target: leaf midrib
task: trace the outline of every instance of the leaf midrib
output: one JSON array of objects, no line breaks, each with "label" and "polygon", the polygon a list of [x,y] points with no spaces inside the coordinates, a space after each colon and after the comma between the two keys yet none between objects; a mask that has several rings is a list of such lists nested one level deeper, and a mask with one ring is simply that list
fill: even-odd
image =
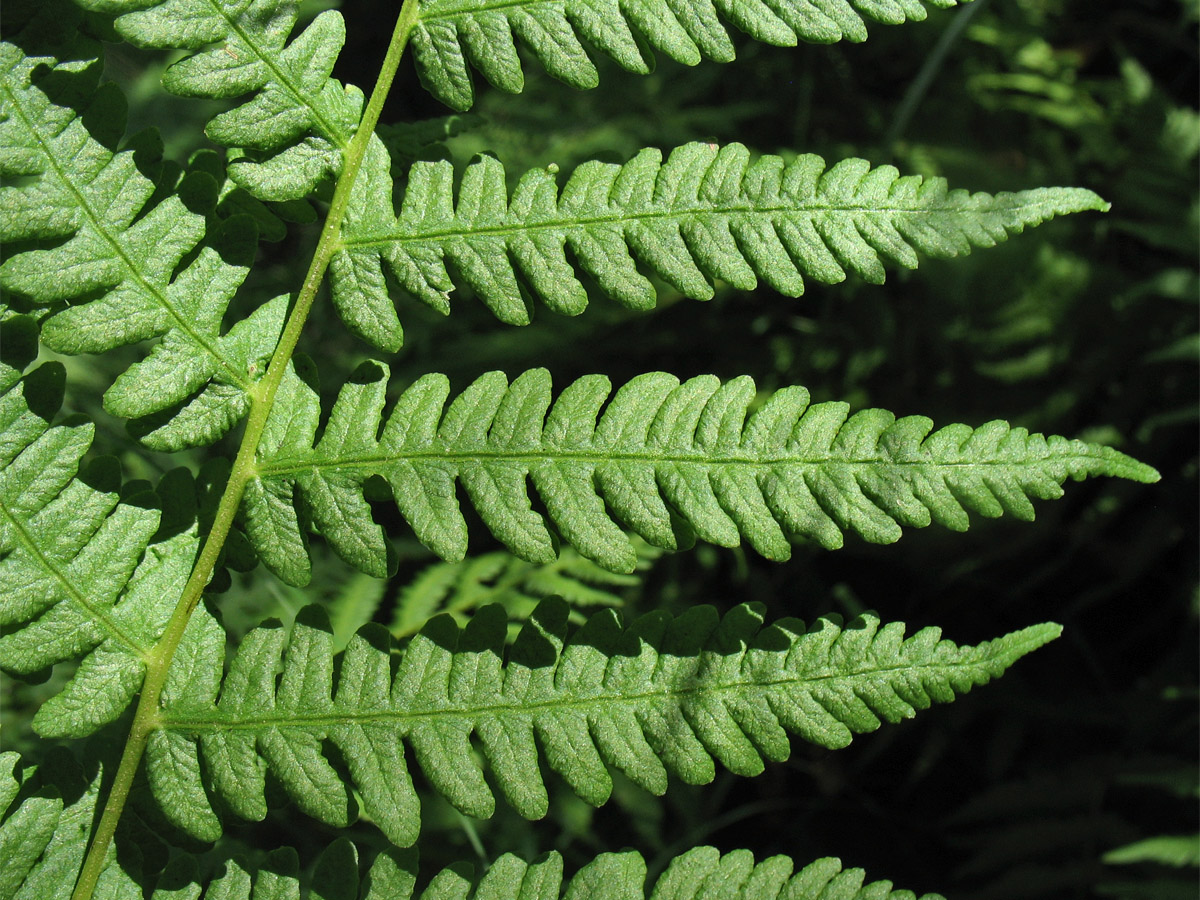
[{"label": "leaf midrib", "polygon": [[482,449],[468,451],[442,450],[413,451],[404,453],[360,455],[333,459],[309,459],[285,460],[257,465],[260,477],[284,477],[325,469],[379,468],[414,461],[466,463],[481,462],[568,462],[596,465],[610,462],[655,465],[684,464],[718,467],[748,466],[755,468],[785,466],[819,467],[830,466],[865,467],[902,466],[964,469],[1010,467],[1025,468],[1046,464],[1096,460],[1095,455],[1077,453],[1022,460],[970,460],[943,462],[931,459],[900,460],[889,457],[861,458],[774,456],[760,458],[752,456],[714,456],[701,453],[690,454],[666,448],[663,454],[623,451],[601,454],[594,451],[496,450]]},{"label": "leaf midrib", "polygon": [[[470,226],[423,231],[372,233],[361,237],[343,236],[342,248],[371,247],[398,243],[492,236],[505,236],[528,232],[547,231],[560,232],[572,229],[670,219],[685,219],[696,216],[743,216],[775,217],[782,213],[800,216],[814,216],[818,214],[841,214],[852,215],[864,213],[892,216],[922,214],[968,214],[983,215],[1018,210],[1029,204],[1019,203],[999,208],[982,208],[948,204],[936,206],[886,206],[794,204],[786,205],[781,199],[779,204],[769,206],[753,205],[698,205],[682,209],[631,211],[618,210],[614,213],[494,225]],[[396,228],[400,227],[402,220],[398,220]]]},{"label": "leaf midrib", "polygon": [[23,524],[0,497],[0,512],[18,537],[18,541],[28,554],[33,557],[37,564],[52,575],[67,595],[68,599],[78,604],[114,639],[123,645],[139,660],[144,660],[147,649],[130,638],[104,610],[91,602],[84,593],[80,592],[55,563],[44,555]]},{"label": "leaf midrib", "polygon": [[[568,710],[592,707],[598,704],[635,705],[653,700],[667,700],[699,694],[718,695],[768,689],[783,686],[815,684],[843,681],[851,684],[897,673],[920,671],[980,669],[988,681],[993,675],[986,666],[1000,658],[1021,656],[1024,645],[1045,643],[1032,638],[1016,648],[1005,644],[998,653],[980,658],[953,662],[934,662],[878,667],[859,671],[728,682],[713,685],[697,683],[690,687],[669,686],[665,689],[635,693],[594,694],[588,697],[576,699],[551,698],[532,702],[520,699],[477,706],[463,706],[415,711],[391,709],[366,712],[327,710],[312,714],[294,713],[275,716],[257,710],[254,716],[236,720],[222,717],[218,706],[211,715],[172,717],[169,708],[160,714],[159,721],[163,730],[186,731],[193,734],[209,732],[261,730],[269,728],[293,728],[332,727],[380,722],[456,719],[477,720],[506,713],[528,713],[535,716],[538,710]],[[968,652],[979,648],[954,648],[959,652]],[[983,683],[972,678],[973,686]]]}]

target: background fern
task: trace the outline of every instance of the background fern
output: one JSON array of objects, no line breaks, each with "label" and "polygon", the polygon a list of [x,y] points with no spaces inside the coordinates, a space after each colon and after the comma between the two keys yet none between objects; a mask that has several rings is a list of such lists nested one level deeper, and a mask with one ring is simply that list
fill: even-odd
[{"label": "background fern", "polygon": [[[561,548],[558,558],[546,564],[533,564],[504,552],[494,552],[456,562],[431,565],[418,575],[397,597],[389,629],[397,639],[410,636],[435,614],[446,613],[465,625],[465,614],[485,605],[496,604],[504,608],[512,620],[524,621],[542,599],[558,596],[577,609],[624,606],[626,595],[641,585],[641,573],[651,567],[662,551],[639,541],[634,541],[638,571],[634,573],[614,573],[597,565],[568,547]],[[577,624],[583,624],[584,618],[577,612],[572,615]],[[510,624],[510,637],[517,637]]]}]

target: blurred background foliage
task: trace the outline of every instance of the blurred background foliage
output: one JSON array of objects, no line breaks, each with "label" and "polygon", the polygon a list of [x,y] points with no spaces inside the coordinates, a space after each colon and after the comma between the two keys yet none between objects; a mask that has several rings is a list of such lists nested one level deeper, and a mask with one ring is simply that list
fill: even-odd
[{"label": "blurred background foliage", "polygon": [[[426,612],[448,607],[461,617],[482,602],[503,602],[518,617],[545,593],[637,610],[760,601],[772,617],[872,610],[918,627],[937,623],[954,640],[973,643],[1048,618],[1066,625],[1065,637],[969,699],[831,754],[796,744],[792,760],[751,781],[722,774],[709,789],[675,784],[661,803],[619,779],[610,805],[596,811],[559,789],[547,820],[528,824],[503,806],[492,821],[469,821],[431,794],[426,797],[423,857],[436,864],[558,849],[577,865],[599,850],[634,845],[656,864],[699,841],[804,859],[833,854],[913,889],[960,898],[1195,897],[1197,869],[1197,456],[1199,156],[1197,0],[978,0],[915,25],[874,28],[866,44],[780,49],[739,41],[737,62],[689,69],[662,59],[651,77],[632,76],[600,61],[601,88],[581,94],[551,80],[531,61],[522,96],[484,88],[471,114],[452,116],[422,92],[407,63],[383,115],[399,178],[410,160],[496,154],[512,172],[554,164],[564,171],[589,158],[623,162],[645,145],[667,149],[689,140],[741,141],[757,152],[859,156],[987,192],[1057,184],[1091,187],[1114,204],[1111,213],[1062,219],[967,259],[925,262],[918,272],[891,271],[886,286],[811,284],[802,299],[724,290],[703,306],[661,289],[658,309],[634,314],[600,298],[574,320],[540,310],[523,330],[500,325],[462,290],[448,319],[400,297],[407,344],[391,363],[398,388],[426,371],[445,371],[459,388],[487,369],[550,368],[558,386],[583,373],[607,372],[617,384],[644,370],[753,376],[763,391],[798,382],[823,398],[977,424],[992,418],[1111,443],[1160,469],[1161,484],[1086,483],[1040,509],[1037,523],[977,522],[969,534],[912,531],[894,548],[852,542],[834,554],[801,546],[786,565],[706,545],[675,557],[646,553],[635,577],[611,580],[568,557],[545,572],[504,557],[480,529],[467,564],[439,567],[382,502],[377,514],[396,536],[401,568],[386,584],[353,573],[317,543],[313,588],[305,595],[282,586],[231,548],[216,602],[235,636],[269,615],[287,619],[312,598],[327,604],[341,635],[372,617],[405,636]],[[171,59],[109,44],[107,72],[130,96],[130,134],[157,125],[169,159],[183,161],[206,146],[200,129],[212,108],[162,94],[156,80]],[[146,455],[99,406],[99,394],[128,361],[111,356],[70,360],[70,406],[100,423],[97,452],[120,455],[129,476],[154,480],[201,455]],[[371,85],[394,4],[359,1],[345,8],[351,38],[334,75],[364,87]],[[233,316],[299,284],[316,229],[294,227],[264,245],[257,280]],[[317,358],[329,393],[370,351],[343,331],[329,305],[318,305],[301,349]],[[299,846],[304,857],[333,836],[284,807],[263,824],[230,827],[229,847]],[[5,746],[28,749],[27,710],[55,687],[56,677],[38,686],[5,681]],[[354,836],[369,846],[382,838],[365,823]],[[147,828],[165,828],[145,806]],[[335,4],[305,2],[309,14]]]}]

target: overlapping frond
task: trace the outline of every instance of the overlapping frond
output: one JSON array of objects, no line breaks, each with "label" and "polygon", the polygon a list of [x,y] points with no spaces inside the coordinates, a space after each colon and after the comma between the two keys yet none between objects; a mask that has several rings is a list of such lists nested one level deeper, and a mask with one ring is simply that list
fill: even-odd
[{"label": "overlapping frond", "polygon": [[722,18],[754,39],[778,46],[795,46],[798,42],[831,43],[841,40],[861,42],[867,35],[864,19],[891,25],[926,19],[927,9],[953,7],[957,0],[632,0],[503,0],[423,0],[412,42],[418,70],[425,85],[440,101],[456,109],[468,109],[475,98],[467,61],[491,83],[513,93],[523,88],[523,73],[514,38],[519,38],[551,75],[578,89],[596,87],[599,76],[581,41],[585,41],[629,71],[644,74],[652,70],[655,50],[689,66],[704,58],[719,62],[730,62],[736,54]]},{"label": "overlapping frond", "polygon": [[82,6],[118,15],[114,27],[124,39],[138,46],[199,51],[173,64],[164,75],[163,87],[181,96],[222,99],[248,96],[248,100],[210,120],[205,133],[221,145],[246,149],[247,155],[231,163],[229,176],[260,199],[285,200],[308,196],[321,180],[340,174],[342,157],[360,118],[364,98],[358,88],[343,87],[329,76],[345,40],[345,23],[339,11],[323,11],[292,40],[300,3],[290,0],[79,0]]},{"label": "overlapping frond", "polygon": [[[843,869],[840,860],[829,858],[817,860],[796,872],[791,858],[779,855],[756,863],[750,850],[737,850],[724,854],[712,847],[696,847],[672,859],[664,873],[650,886],[647,882],[647,867],[641,855],[633,851],[600,854],[564,884],[562,856],[553,852],[529,864],[513,854],[505,854],[493,863],[476,887],[475,900],[521,897],[525,900],[703,900],[720,897],[724,900],[917,900],[917,895],[908,890],[894,890],[889,881],[866,882],[863,869]],[[436,875],[420,900],[455,900],[464,897],[473,881],[464,872],[447,869]],[[923,894],[919,900],[943,900],[939,894]]]},{"label": "overlapping frond", "polygon": [[[557,559],[545,564],[531,563],[501,551],[470,557],[460,561],[435,563],[420,573],[397,597],[390,630],[394,637],[403,638],[415,633],[432,616],[443,613],[451,614],[461,624],[465,624],[464,614],[488,604],[500,604],[515,622],[510,625],[510,635],[544,598],[561,597],[576,609],[600,606],[620,607],[624,601],[621,593],[641,584],[640,574],[614,573],[597,565],[570,547],[563,547]],[[661,551],[635,538],[634,545],[640,570],[648,569]]]},{"label": "overlapping frond", "polygon": [[[910,891],[893,891],[890,882],[865,883],[863,870],[843,869],[838,859],[820,859],[795,872],[792,860],[780,855],[756,863],[748,850],[722,854],[713,847],[696,847],[672,859],[653,887],[647,884],[647,866],[639,853],[601,853],[566,881],[562,856],[554,851],[528,863],[513,854],[504,854],[477,880],[467,864],[442,870],[419,895],[420,900],[463,900],[469,895],[479,900],[562,900],[704,900],[715,896],[740,900],[917,900]],[[95,811],[100,775],[90,781],[65,753],[53,754],[44,765],[17,773],[18,753],[0,753],[0,897],[4,900],[44,900],[71,895]],[[301,900],[300,857],[291,847],[273,850],[254,866],[241,859],[224,860],[212,873],[200,871],[194,857],[174,853],[161,873],[144,873],[135,849],[125,845],[120,858],[112,846],[98,884],[98,895],[114,900]],[[414,900],[417,896],[417,853],[389,848],[379,853],[364,874],[356,846],[342,837],[328,846],[317,858],[306,884],[309,900]],[[923,900],[942,900],[936,895],[924,895]]]},{"label": "overlapping frond", "polygon": [[15,243],[14,252],[0,268],[0,285],[44,306],[70,305],[50,315],[42,325],[42,342],[62,353],[96,353],[150,338],[162,337],[149,356],[126,371],[105,394],[105,408],[117,416],[140,419],[144,443],[158,450],[212,442],[245,414],[260,365],[276,344],[286,309],[286,297],[271,301],[222,334],[222,316],[246,275],[257,243],[252,219],[238,215],[206,232],[206,213],[215,201],[219,186],[207,173],[194,172],[164,198],[159,186],[141,170],[138,149],[115,150],[125,126],[125,101],[112,83],[96,88],[100,65],[96,48],[78,48],[61,67],[53,56],[29,56],[13,43],[0,43],[0,174],[21,179],[0,189],[0,240]]},{"label": "overlapping frond", "polygon": [[80,478],[79,463],[91,444],[94,426],[73,420],[51,425],[62,399],[63,369],[51,362],[0,393],[0,598],[0,627],[0,668],[30,674],[67,659],[83,660],[62,691],[42,705],[34,719],[34,727],[42,736],[82,736],[119,716],[142,685],[146,656],[163,630],[192,565],[197,543],[194,528],[163,530],[156,496],[148,492],[118,500],[119,471],[100,462]]},{"label": "overlapping frond", "polygon": [[468,165],[458,185],[450,162],[418,162],[411,168],[398,219],[391,206],[392,180],[382,147],[371,147],[342,234],[343,249],[331,260],[332,299],[351,328],[382,349],[397,349],[401,331],[384,285],[383,262],[406,292],[439,311],[449,312],[449,295],[455,288],[446,261],[503,322],[526,325],[529,315],[523,287],[557,313],[576,314],[585,308],[588,297],[566,248],[604,294],[633,309],[654,307],[657,292],[642,270],[650,270],[690,299],[709,299],[716,279],[743,290],[753,289],[760,279],[788,297],[803,294],[805,277],[828,283],[842,282],[848,270],[875,284],[884,282],[884,259],[915,269],[919,253],[948,258],[988,246],[1060,214],[1108,208],[1093,192],[1075,188],[1046,188],[995,195],[948,189],[945,179],[901,176],[895,168],[850,158],[830,167],[817,155],[801,155],[790,161],[769,154],[752,161],[746,146],[693,143],[674,149],[664,163],[660,150],[646,149],[625,165],[585,162],[559,188],[555,167],[525,172],[509,196],[503,165],[485,156]]},{"label": "overlapping frond", "polygon": [[677,549],[681,527],[718,546],[736,546],[743,540],[768,559],[788,559],[791,540],[800,537],[837,549],[847,530],[877,544],[896,541],[905,527],[921,527],[935,522],[958,531],[968,528],[968,513],[1033,519],[1033,500],[1058,498],[1065,480],[1099,474],[1154,482],[1157,472],[1108,447],[1038,434],[996,420],[979,428],[953,424],[934,430],[930,419],[870,409],[851,414],[846,403],[809,404],[809,393],[801,387],[781,388],[751,413],[757,394],[752,379],[700,376],[684,382],[662,372],[639,376],[615,392],[605,375],[581,377],[552,401],[550,375],[533,369],[511,383],[498,371],[483,376],[448,404],[448,379],[428,374],[406,390],[385,417],[387,369],[369,362],[343,388],[318,441],[320,406],[315,386],[292,373],[286,378],[260,448],[257,476],[246,489],[246,532],[267,565],[292,584],[308,578],[303,536],[309,520],[345,560],[374,575],[388,574],[388,544],[362,493],[367,478],[381,475],[418,538],[444,559],[462,559],[467,548],[467,527],[455,485],[461,485],[485,524],[514,554],[536,563],[553,560],[556,546],[548,525],[586,557],[613,571],[632,571],[637,561],[626,528],[658,547]]},{"label": "overlapping frond", "polygon": [[842,747],[857,733],[872,731],[997,677],[1015,660],[1059,635],[1057,624],[1035,626],[977,647],[958,647],[928,628],[905,640],[903,626],[865,617],[845,626],[834,616],[808,625],[789,618],[764,628],[761,607],[742,605],[721,619],[712,607],[697,607],[677,619],[658,611],[623,627],[613,609],[597,613],[568,641],[566,603],[549,599],[540,605],[505,658],[505,615],[497,605],[483,608],[462,631],[447,615],[434,618],[407,646],[396,668],[387,631],[372,624],[359,631],[336,664],[331,631],[321,609],[312,606],[298,617],[288,640],[282,627],[261,626],[246,636],[224,675],[224,631],[209,614],[197,611],[171,670],[156,730],[146,750],[148,779],[167,817],[195,836],[213,841],[222,832],[208,794],[209,786],[237,815],[256,820],[266,815],[264,768],[276,776],[301,810],[329,824],[346,825],[354,816],[353,796],[324,753],[335,746],[372,820],[400,847],[413,843],[419,832],[419,803],[405,759],[413,758],[432,786],[465,814],[490,817],[496,803],[475,757],[479,750],[508,801],[526,818],[543,817],[549,803],[538,762],[558,772],[578,795],[594,805],[606,802],[612,787],[610,768],[617,769],[648,790],[661,795],[670,772],[688,783],[706,783],[714,777],[714,759],[738,775],[758,775],[767,760],[787,758],[790,733],[825,747]]},{"label": "overlapping frond", "polygon": [[[63,751],[52,752],[40,766],[17,773],[20,756],[12,751],[0,754],[0,897],[4,900],[45,900],[70,896],[83,861],[93,824],[101,783],[100,773],[89,780],[70,756]],[[115,848],[111,847],[100,883],[104,896],[117,900],[143,900],[140,886],[116,862]]]}]

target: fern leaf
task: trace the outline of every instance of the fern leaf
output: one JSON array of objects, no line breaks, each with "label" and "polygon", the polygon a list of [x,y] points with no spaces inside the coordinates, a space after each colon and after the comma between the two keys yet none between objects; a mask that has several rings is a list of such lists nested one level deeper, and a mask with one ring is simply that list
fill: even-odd
[{"label": "fern leaf", "polygon": [[146,493],[118,502],[116,471],[100,463],[91,466],[87,478],[77,477],[80,461],[90,446],[94,427],[77,421],[49,424],[62,399],[64,372],[58,363],[41,366],[0,396],[0,616],[0,668],[19,673],[33,673],[64,660],[83,659],[62,692],[41,706],[32,724],[44,737],[83,736],[119,716],[142,685],[147,655],[162,632],[191,567],[197,546],[194,528],[162,534],[157,498]]},{"label": "fern leaf", "polygon": [[[647,868],[641,855],[633,851],[600,854],[563,884],[563,858],[554,851],[529,864],[513,854],[504,854],[491,865],[470,896],[477,898],[519,898],[526,900],[694,900],[719,897],[723,900],[918,900],[911,891],[893,890],[890,881],[866,882],[862,869],[843,869],[840,860],[829,858],[817,860],[797,872],[788,856],[775,856],[756,863],[750,851],[738,850],[723,854],[714,847],[696,847],[672,859],[652,888],[646,884]],[[456,900],[466,897],[475,883],[468,867],[458,866],[438,872],[421,896],[421,900]],[[416,880],[395,861],[398,854],[385,852],[378,857],[371,877],[386,877],[395,871],[402,874],[385,882],[393,892],[381,895],[403,900],[411,895],[391,885],[406,885]],[[920,900],[942,900],[941,895],[925,894]]]},{"label": "fern leaf", "polygon": [[1059,625],[1040,625],[976,647],[957,647],[929,628],[904,641],[903,626],[865,617],[844,627],[834,616],[808,626],[789,618],[764,629],[760,607],[745,604],[720,619],[712,607],[698,607],[677,619],[655,612],[623,628],[613,609],[594,614],[572,640],[567,639],[568,606],[560,600],[543,601],[504,659],[505,615],[498,606],[485,607],[461,632],[448,616],[436,617],[406,648],[397,670],[392,666],[389,635],[376,625],[361,629],[335,664],[332,633],[322,610],[311,606],[298,617],[286,649],[283,629],[267,625],[247,634],[223,681],[224,632],[209,614],[197,612],[170,673],[158,722],[146,754],[148,779],[168,818],[189,832],[212,841],[221,831],[205,787],[209,784],[238,815],[256,820],[266,814],[263,766],[277,777],[302,811],[341,827],[353,817],[352,796],[323,754],[326,741],[337,747],[371,817],[398,846],[411,845],[419,830],[419,801],[405,763],[405,743],[432,786],[467,815],[491,816],[495,800],[474,758],[473,734],[504,795],[520,814],[533,819],[546,814],[548,800],[539,769],[539,754],[584,800],[599,805],[611,792],[610,767],[656,794],[665,791],[669,772],[689,783],[706,783],[714,778],[714,759],[739,775],[753,775],[789,754],[788,732],[825,747],[844,747],[855,733],[869,732],[998,677],[1015,660],[1059,635]]},{"label": "fern leaf", "polygon": [[[17,753],[0,753],[0,856],[0,900],[55,900],[71,896],[96,818],[102,780],[100,771],[90,778],[67,752],[53,749],[40,766],[26,766],[17,779],[15,770],[19,762]],[[141,848],[125,843],[118,858],[117,845],[110,845],[98,878],[95,895],[111,900],[199,900],[201,890],[194,858],[176,854],[160,873],[153,893],[143,886],[155,882],[143,872]],[[238,900],[239,894],[221,894],[229,879],[217,879],[205,895],[212,900]],[[265,883],[258,897],[299,898],[299,894],[269,895]]]},{"label": "fern leaf", "polygon": [[[28,56],[15,44],[0,45],[0,143],[7,151],[0,159],[0,175],[24,177],[25,183],[0,188],[0,240],[15,242],[52,241],[57,245],[41,248],[22,245],[0,268],[0,284],[40,305],[72,303],[44,320],[41,340],[52,349],[68,354],[95,353],[154,337],[163,338],[146,359],[127,370],[105,394],[105,407],[116,416],[141,419],[142,442],[154,449],[169,450],[214,441],[245,414],[260,365],[276,344],[286,310],[286,297],[269,302],[223,335],[220,321],[247,272],[256,247],[256,233],[249,217],[235,216],[206,239],[206,218],[194,207],[212,207],[219,186],[207,173],[193,172],[169,197],[157,199],[155,183],[140,170],[137,150],[112,151],[126,121],[124,101],[114,84],[95,87],[100,61],[93,48],[83,47],[84,62],[73,61],[57,67],[54,57]],[[59,96],[88,98],[82,109],[56,103]],[[88,122],[100,123],[108,132],[97,137],[88,131]]]},{"label": "fern leaf", "polygon": [[1200,834],[1192,835],[1162,835],[1143,839],[1106,851],[1102,858],[1105,863],[1121,865],[1145,863],[1153,863],[1180,868],[1185,867],[1200,868]]},{"label": "fern leaf", "polygon": [[779,46],[795,46],[798,42],[831,43],[841,40],[859,42],[866,39],[865,18],[890,25],[926,19],[926,7],[945,8],[955,5],[955,0],[780,0],[640,0],[631,4],[610,0],[521,0],[502,3],[491,0],[426,0],[420,5],[419,22],[411,38],[419,74],[427,88],[442,102],[461,111],[471,107],[474,94],[467,61],[491,83],[509,92],[519,92],[523,86],[523,73],[514,38],[519,38],[551,75],[579,89],[596,87],[599,75],[580,41],[586,41],[628,71],[644,74],[652,70],[655,50],[689,66],[705,58],[718,62],[732,61],[736,52],[721,17],[756,40]]},{"label": "fern leaf", "polygon": [[150,4],[143,0],[79,0],[84,7],[119,13],[114,27],[124,39],[138,46],[199,51],[173,64],[164,75],[163,86],[175,95],[220,99],[251,96],[240,105],[214,117],[205,131],[218,144],[247,149],[248,154],[230,164],[230,177],[255,196],[266,200],[289,200],[308,196],[323,179],[340,174],[343,153],[356,129],[363,105],[363,94],[351,85],[345,89],[329,76],[345,39],[345,23],[339,11],[324,11],[289,42],[297,19],[300,4],[286,0],[173,0]]},{"label": "fern leaf", "polygon": [[534,168],[519,179],[510,199],[502,164],[486,156],[467,167],[455,196],[455,172],[449,162],[420,162],[412,166],[398,219],[391,210],[392,179],[382,147],[370,150],[330,271],[334,301],[354,330],[380,347],[394,351],[399,345],[398,326],[376,325],[395,318],[383,287],[383,261],[407,293],[445,313],[454,287],[443,260],[452,261],[465,281],[503,322],[525,325],[530,319],[518,277],[553,311],[573,315],[586,308],[587,294],[565,252],[567,246],[604,294],[636,310],[655,306],[656,293],[634,259],[690,298],[708,300],[718,279],[744,290],[754,289],[760,278],[786,296],[801,296],[805,277],[832,284],[844,280],[848,270],[875,284],[884,282],[883,258],[915,269],[918,252],[948,258],[1005,240],[1007,236],[1058,215],[1108,208],[1100,198],[1085,189],[1049,188],[994,195],[948,189],[945,179],[901,176],[895,168],[848,158],[829,168],[817,155],[802,155],[789,162],[769,154],[752,162],[746,146],[692,143],[673,150],[665,163],[659,150],[645,149],[624,166],[589,161],[576,169],[560,190],[554,172]]},{"label": "fern leaf", "polygon": [[[0,755],[0,792],[6,800],[0,808],[0,899],[5,900],[41,900],[70,897],[83,860],[93,825],[101,783],[100,773],[89,779],[66,751],[52,751],[43,764],[14,777],[19,755],[10,751]],[[98,886],[99,895],[116,900],[141,900],[145,896],[136,880],[116,862],[116,846],[111,846]]]},{"label": "fern leaf", "polygon": [[[890,882],[865,883],[863,870],[845,869],[837,859],[819,859],[795,873],[791,859],[779,855],[757,863],[744,849],[723,854],[711,847],[696,847],[673,859],[650,893],[646,887],[647,867],[641,855],[633,851],[599,854],[564,883],[562,856],[554,851],[528,863],[513,854],[502,854],[477,881],[468,865],[457,865],[435,874],[419,900],[460,900],[469,894],[476,898],[521,898],[525,900],[646,900],[700,900],[714,896],[745,900],[916,900],[909,891],[892,891]],[[74,761],[60,752],[32,773],[22,773],[23,785],[15,776],[18,754],[0,753],[0,900],[39,900],[70,895],[85,847],[100,782],[98,775],[89,785]],[[153,877],[131,872],[133,852],[120,862],[112,849],[100,879],[101,895],[116,900],[176,900],[180,897],[211,900],[301,900],[300,856],[289,847],[267,853],[257,867],[236,859],[225,860],[211,881],[200,877],[193,858],[174,854],[150,894]],[[314,900],[414,900],[418,872],[416,852],[387,848],[378,854],[363,877],[357,848],[343,837],[330,844],[316,859],[306,895]],[[62,795],[79,795],[71,804],[63,804]],[[922,900],[942,900],[936,895],[925,895]]]},{"label": "fern leaf", "polygon": [[[397,597],[390,630],[395,638],[405,638],[417,632],[424,623],[437,614],[448,613],[461,625],[467,621],[463,614],[489,604],[501,605],[512,620],[524,621],[542,599],[559,596],[573,607],[622,606],[625,600],[617,591],[639,586],[640,575],[614,573],[579,555],[573,548],[565,547],[554,561],[541,565],[530,563],[503,552],[490,553],[456,562],[435,563],[424,570]],[[660,551],[637,539],[634,544],[638,557],[638,570],[648,569]]]},{"label": "fern leaf", "polygon": [[[933,431],[930,419],[869,409],[850,415],[846,403],[809,404],[809,393],[799,386],[779,390],[751,415],[756,388],[747,376],[722,384],[711,375],[683,382],[662,372],[639,376],[610,397],[611,385],[605,376],[587,376],[568,386],[552,404],[549,373],[531,369],[510,384],[500,372],[485,374],[446,407],[450,387],[445,376],[427,375],[407,389],[384,418],[387,369],[369,362],[344,386],[319,441],[315,437],[321,409],[315,387],[293,373],[286,379],[259,452],[258,475],[245,493],[246,532],[266,564],[291,583],[307,579],[301,522],[310,519],[340,556],[363,571],[383,577],[388,571],[388,545],[363,496],[363,483],[374,474],[387,479],[399,509],[423,543],[444,559],[463,559],[468,533],[455,488],[460,483],[486,525],[517,557],[544,564],[556,558],[548,523],[580,553],[612,571],[632,572],[638,559],[623,529],[629,529],[657,547],[676,549],[680,518],[703,540],[726,547],[746,541],[767,559],[788,559],[791,538],[803,537],[835,549],[849,530],[876,544],[896,541],[904,526],[921,527],[933,522],[965,531],[970,510],[988,517],[1034,518],[1032,499],[1058,498],[1065,479],[1099,475],[1157,481],[1157,472],[1108,447],[1035,434],[996,420],[979,428],[953,424]],[[547,513],[533,509],[534,491]]]}]

